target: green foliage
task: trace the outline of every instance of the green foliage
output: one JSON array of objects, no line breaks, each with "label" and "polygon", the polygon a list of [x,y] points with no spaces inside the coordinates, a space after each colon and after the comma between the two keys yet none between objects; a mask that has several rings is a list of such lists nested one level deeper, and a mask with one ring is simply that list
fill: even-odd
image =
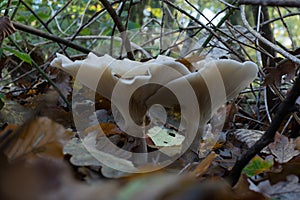
[{"label": "green foliage", "polygon": [[9,52],[13,54],[20,59],[25,62],[31,65],[32,63],[32,62],[31,58],[29,54],[18,51],[13,49],[9,47],[3,47],[2,49]]},{"label": "green foliage", "polygon": [[273,165],[274,164],[273,160],[265,160],[258,156],[255,156],[251,161],[243,170],[243,172],[247,174],[250,177],[254,176],[269,170]]},{"label": "green foliage", "polygon": [[5,95],[1,93],[0,94],[0,111],[4,106]]}]

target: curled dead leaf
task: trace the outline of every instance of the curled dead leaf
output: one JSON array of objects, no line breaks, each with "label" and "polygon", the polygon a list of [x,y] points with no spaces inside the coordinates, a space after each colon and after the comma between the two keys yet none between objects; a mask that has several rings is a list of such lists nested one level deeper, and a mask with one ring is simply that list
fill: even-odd
[{"label": "curled dead leaf", "polygon": [[0,17],[0,41],[1,41],[5,38],[11,35],[16,31],[13,25],[10,20],[7,16],[4,16]]},{"label": "curled dead leaf", "polygon": [[13,137],[5,149],[4,153],[11,162],[17,159],[23,158],[27,160],[34,159],[37,157],[63,158],[63,153],[62,149],[64,144],[73,136],[72,132],[68,131],[61,125],[53,121],[46,117],[40,117],[31,120],[12,133],[12,137]]}]

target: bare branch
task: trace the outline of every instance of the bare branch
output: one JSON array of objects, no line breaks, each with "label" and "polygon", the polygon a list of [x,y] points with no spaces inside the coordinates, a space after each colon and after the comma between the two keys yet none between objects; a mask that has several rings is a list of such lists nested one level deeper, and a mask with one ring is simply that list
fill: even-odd
[{"label": "bare branch", "polygon": [[87,54],[92,51],[79,45],[77,45],[68,40],[66,40],[62,38],[49,34],[39,30],[23,24],[16,22],[12,22],[15,28],[22,31],[29,33],[45,38],[62,44],[67,45],[67,46],[82,52]]},{"label": "bare branch", "polygon": [[271,6],[276,6],[293,7],[300,7],[300,1],[290,0],[240,0],[239,3],[242,4],[254,5]]},{"label": "bare branch", "polygon": [[129,40],[127,36],[126,30],[122,24],[121,18],[119,17],[113,8],[107,0],[99,0],[107,10],[110,15],[111,16],[119,31],[124,42],[126,51],[127,51],[127,57],[132,60],[134,60],[134,56],[133,56]]}]

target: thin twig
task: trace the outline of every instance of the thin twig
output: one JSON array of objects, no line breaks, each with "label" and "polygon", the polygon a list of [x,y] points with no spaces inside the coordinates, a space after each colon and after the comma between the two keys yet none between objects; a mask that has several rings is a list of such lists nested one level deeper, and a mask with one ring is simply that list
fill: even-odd
[{"label": "thin twig", "polygon": [[15,28],[22,31],[33,34],[34,35],[54,41],[68,46],[72,48],[87,54],[90,52],[91,52],[91,50],[71,42],[72,41],[66,40],[61,38],[44,32],[26,25],[16,22],[12,22]]},{"label": "thin twig", "polygon": [[274,44],[265,38],[260,34],[254,30],[252,28],[249,24],[246,18],[245,11],[245,6],[243,5],[240,6],[241,12],[241,18],[245,26],[249,31],[250,32],[265,44],[272,48],[276,51],[281,54],[285,57],[297,64],[300,65],[300,59],[293,55],[285,51],[278,47]]},{"label": "thin twig", "polygon": [[263,26],[274,22],[285,18],[292,17],[298,15],[300,15],[300,12],[291,12],[293,13],[289,13],[285,15],[284,15],[281,17],[274,18],[263,22],[259,25],[262,26]]},{"label": "thin twig", "polygon": [[288,26],[284,20],[281,12],[279,8],[277,6],[276,9],[280,17],[280,19],[287,32],[289,37],[291,41],[292,48],[295,49],[295,44],[293,40],[293,36],[289,28],[288,27]]},{"label": "thin twig", "polygon": [[[112,36],[93,35],[87,35],[89,36],[78,36],[74,39],[77,40],[111,40]],[[130,43],[131,45],[134,50],[137,50],[143,53],[147,58],[151,58],[152,57],[143,47],[138,45],[138,44],[131,42]],[[35,46],[41,46],[52,43],[52,41],[45,41],[35,44]],[[122,40],[122,38],[120,37],[114,36],[113,39],[115,41],[121,42]],[[68,40],[67,41],[72,39],[72,37],[65,37],[64,40]],[[99,54],[98,54],[99,56],[101,55]],[[124,57],[123,55],[122,58]]]},{"label": "thin twig", "polygon": [[232,8],[222,19],[218,24],[214,30],[213,30],[204,24],[199,20],[191,15],[187,12],[178,6],[168,0],[163,1],[170,6],[174,8],[184,14],[207,30],[210,34],[207,39],[202,45],[202,49],[205,48],[213,37],[217,38],[218,42],[219,41],[227,48],[235,55],[240,59],[243,60],[243,58],[238,54],[234,51],[232,51],[232,48],[227,43],[223,41],[221,37],[215,32],[216,28],[217,28],[223,24],[226,20],[233,12]]},{"label": "thin twig", "polygon": [[[119,14],[117,15],[121,18],[123,12],[126,4],[126,0],[123,0],[121,4],[120,5]],[[123,50],[124,46],[124,42],[122,42],[120,49],[120,54],[119,52],[120,57],[121,57]],[[124,30],[127,30],[127,26],[125,24]],[[113,37],[114,35],[114,33],[115,29],[112,34]],[[114,30],[115,28],[116,24],[115,26],[114,24]],[[113,45],[113,43],[110,44]],[[112,47],[111,50],[113,50]]]},{"label": "thin twig", "polygon": [[48,21],[44,23],[47,25],[61,12],[74,0],[69,0],[65,5],[55,12],[55,13],[51,18],[47,20]]},{"label": "thin twig", "polygon": [[134,57],[131,48],[129,39],[128,39],[126,31],[122,24],[121,18],[119,17],[113,8],[107,0],[99,0],[107,10],[110,15],[112,18],[115,24],[116,24],[125,45],[125,48],[127,52],[127,57],[132,60],[134,60]]},{"label": "thin twig", "polygon": [[159,46],[159,50],[160,54],[162,53],[163,49],[163,38],[164,28],[165,14],[166,16],[165,9],[164,0],[162,0],[161,4],[162,14],[161,24],[160,35]]}]

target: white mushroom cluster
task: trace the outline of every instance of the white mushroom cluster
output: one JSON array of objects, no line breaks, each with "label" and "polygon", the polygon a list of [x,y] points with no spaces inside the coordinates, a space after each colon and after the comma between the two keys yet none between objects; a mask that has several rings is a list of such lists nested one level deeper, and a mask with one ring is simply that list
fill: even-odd
[{"label": "white mushroom cluster", "polygon": [[196,152],[198,142],[201,137],[202,129],[211,117],[212,112],[229,100],[237,95],[254,80],[258,71],[257,65],[252,62],[246,62],[242,63],[232,60],[227,59],[221,60],[204,60],[193,63],[193,71],[191,71],[183,64],[170,57],[164,56],[159,56],[146,62],[139,62],[126,59],[122,60],[118,60],[108,55],[99,57],[91,52],[86,59],[73,61],[60,54],[51,62],[52,66],[59,68],[74,76],[78,81],[97,92],[114,103],[116,103],[124,121],[119,125],[123,129],[129,130],[134,121],[136,125],[141,125],[147,110],[154,104],[159,104],[166,107],[172,107],[177,106],[186,107],[193,106],[192,110],[198,111],[199,118],[195,118],[195,113],[188,113],[184,116],[185,124],[185,129],[189,129],[189,127],[194,125],[198,127],[197,136],[194,140],[192,147]]}]

